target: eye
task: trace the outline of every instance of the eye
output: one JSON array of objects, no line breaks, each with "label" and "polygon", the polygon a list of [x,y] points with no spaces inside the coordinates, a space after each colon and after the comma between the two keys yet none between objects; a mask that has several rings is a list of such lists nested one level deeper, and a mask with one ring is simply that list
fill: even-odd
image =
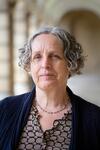
[{"label": "eye", "polygon": [[41,58],[42,57],[41,54],[36,54],[34,55],[32,60],[35,61],[39,61]]},{"label": "eye", "polygon": [[34,59],[38,59],[42,57],[41,56],[40,54],[37,55],[36,56],[35,54]]},{"label": "eye", "polygon": [[58,55],[54,55],[55,58],[59,58],[60,60],[60,56]]},{"label": "eye", "polygon": [[56,54],[52,54],[51,57],[54,59],[62,59],[60,55]]}]

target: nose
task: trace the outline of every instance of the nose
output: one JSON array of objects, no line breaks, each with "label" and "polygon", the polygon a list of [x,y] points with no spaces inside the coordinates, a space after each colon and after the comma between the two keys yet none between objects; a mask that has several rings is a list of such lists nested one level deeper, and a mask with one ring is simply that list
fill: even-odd
[{"label": "nose", "polygon": [[51,64],[49,58],[47,57],[43,57],[41,64],[42,67],[45,68],[50,68]]}]

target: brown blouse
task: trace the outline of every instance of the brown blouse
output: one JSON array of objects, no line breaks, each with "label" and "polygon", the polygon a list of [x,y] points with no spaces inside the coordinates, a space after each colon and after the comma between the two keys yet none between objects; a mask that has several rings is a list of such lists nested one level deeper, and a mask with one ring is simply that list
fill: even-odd
[{"label": "brown blouse", "polygon": [[51,129],[47,130],[44,133],[39,122],[39,116],[37,108],[34,106],[33,106],[30,113],[26,126],[24,127],[22,135],[20,139],[18,150],[69,150],[70,141],[71,139],[72,121],[72,109],[69,110],[67,114],[63,114],[65,115],[60,119],[54,121],[53,126]]}]

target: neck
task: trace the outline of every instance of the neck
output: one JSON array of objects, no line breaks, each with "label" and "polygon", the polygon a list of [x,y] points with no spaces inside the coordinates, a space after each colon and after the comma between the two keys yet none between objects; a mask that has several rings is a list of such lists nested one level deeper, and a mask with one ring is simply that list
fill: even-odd
[{"label": "neck", "polygon": [[68,95],[66,91],[66,86],[65,89],[59,89],[61,90],[55,89],[54,91],[54,89],[49,91],[45,91],[40,89],[41,88],[36,87],[36,101],[44,108],[52,109],[59,108],[63,107],[67,102],[69,99]]}]

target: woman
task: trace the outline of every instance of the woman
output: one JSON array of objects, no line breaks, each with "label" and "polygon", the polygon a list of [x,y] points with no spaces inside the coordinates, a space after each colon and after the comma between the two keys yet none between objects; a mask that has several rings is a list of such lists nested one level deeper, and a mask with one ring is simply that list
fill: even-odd
[{"label": "woman", "polygon": [[36,32],[29,41],[19,50],[20,54],[20,60],[19,65],[31,74],[33,80],[35,85],[30,93],[26,93],[21,95],[9,97],[4,100],[0,102],[0,149],[3,150],[33,150],[94,150],[100,150],[100,108],[86,101],[72,93],[72,91],[67,87],[67,82],[70,77],[75,74],[79,74],[81,69],[84,65],[84,57],[82,53],[82,48],[71,35],[64,30],[58,27],[45,27]]}]

